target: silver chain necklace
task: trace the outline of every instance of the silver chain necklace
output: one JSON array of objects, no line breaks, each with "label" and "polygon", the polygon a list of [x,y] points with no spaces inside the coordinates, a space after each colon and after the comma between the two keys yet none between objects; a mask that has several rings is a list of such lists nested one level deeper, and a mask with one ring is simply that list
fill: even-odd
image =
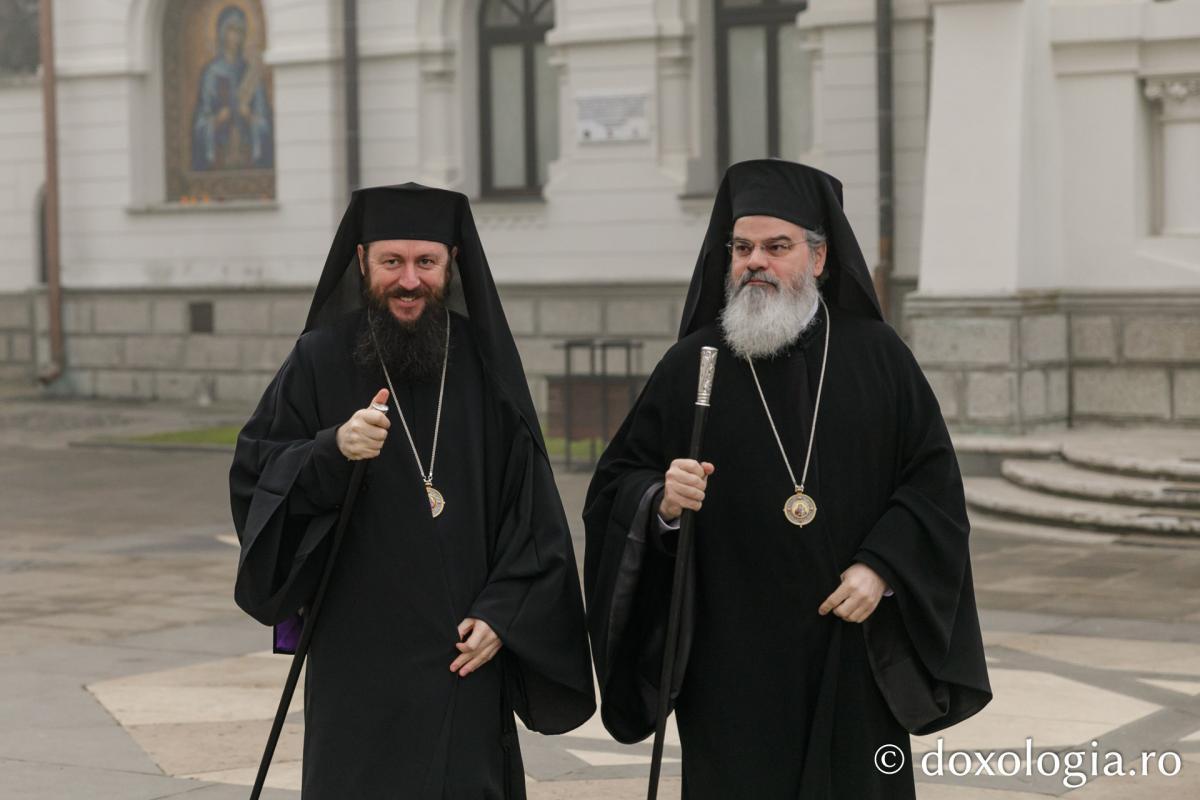
[{"label": "silver chain necklace", "polygon": [[435,421],[435,425],[429,471],[426,473],[410,430],[403,413],[400,401],[380,352],[373,329],[370,333],[391,394],[395,401],[395,406],[421,475],[429,502],[432,517],[437,517],[443,512],[446,502],[441,492],[433,487],[433,479],[448,362],[450,338],[450,313],[446,310],[446,336],[445,349]]},{"label": "silver chain necklace", "polygon": [[796,481],[795,476],[770,411],[751,359],[746,358],[760,398],[795,491],[786,501],[783,510],[788,521],[794,525],[802,527],[808,524],[815,518],[817,509],[815,502],[804,490],[811,459],[828,355],[831,319],[823,297],[819,297],[819,301],[825,312],[826,332],[819,379],[806,455],[800,481]]}]

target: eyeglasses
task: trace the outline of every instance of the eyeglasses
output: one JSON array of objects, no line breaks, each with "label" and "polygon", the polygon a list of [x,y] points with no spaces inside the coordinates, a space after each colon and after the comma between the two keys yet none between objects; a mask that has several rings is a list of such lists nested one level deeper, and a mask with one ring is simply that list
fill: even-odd
[{"label": "eyeglasses", "polygon": [[750,258],[757,247],[761,247],[766,255],[770,258],[781,258],[787,255],[798,243],[787,240],[773,240],[763,244],[756,244],[747,240],[737,239],[726,243],[726,248],[735,260],[744,260]]}]

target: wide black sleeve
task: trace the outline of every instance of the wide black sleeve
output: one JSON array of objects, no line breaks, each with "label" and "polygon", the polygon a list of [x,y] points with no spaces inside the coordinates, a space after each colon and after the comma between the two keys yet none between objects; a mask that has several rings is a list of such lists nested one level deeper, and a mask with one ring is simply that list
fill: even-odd
[{"label": "wide black sleeve", "polygon": [[901,344],[897,348],[900,436],[896,486],[884,513],[862,542],[853,559],[871,566],[895,592],[893,597],[882,602],[863,627],[875,679],[896,717],[911,733],[922,735],[946,728],[978,712],[992,699],[975,601],[968,543],[969,527],[961,475],[952,444],[934,394],[908,349]]},{"label": "wide black sleeve", "polygon": [[[589,488],[584,515],[586,534],[584,583],[589,630],[601,697],[601,714],[604,725],[617,741],[630,744],[646,738],[654,731],[674,565],[670,550],[657,535],[657,506],[666,469],[672,459],[687,455],[679,421],[690,408],[679,401],[667,368],[660,364],[599,462]],[[675,674],[671,694],[672,702],[678,695],[686,666],[692,628],[694,582],[689,565]]]},{"label": "wide black sleeve", "polygon": [[233,520],[241,546],[235,589],[235,601],[247,613],[264,624],[277,624],[295,613],[309,599],[318,582],[328,544],[327,535],[334,525],[352,468],[336,446],[336,426],[321,427],[317,414],[316,388],[302,338],[265,391],[251,418],[239,433],[230,474],[230,489]]},{"label": "wide black sleeve", "polygon": [[514,413],[506,460],[502,475],[497,529],[492,540],[488,579],[467,615],[485,621],[494,629],[503,644],[502,657],[514,709],[529,729],[546,734],[559,734],[576,728],[592,716],[596,706],[579,579],[570,531],[549,463],[525,425]]}]

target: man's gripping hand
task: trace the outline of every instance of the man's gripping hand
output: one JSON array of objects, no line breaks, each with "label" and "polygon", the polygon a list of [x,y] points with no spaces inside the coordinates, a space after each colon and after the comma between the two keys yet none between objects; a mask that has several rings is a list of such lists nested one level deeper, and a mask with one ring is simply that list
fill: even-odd
[{"label": "man's gripping hand", "polygon": [[[385,441],[391,424],[385,412],[369,406],[358,411],[345,423],[338,428],[336,436],[337,445],[342,454],[349,460],[371,459],[378,456]],[[385,388],[379,390],[373,399],[372,404],[385,405],[389,398],[389,391]]]},{"label": "man's gripping hand", "polygon": [[459,641],[455,645],[459,653],[450,666],[450,671],[457,672],[460,677],[465,677],[481,667],[493,658],[502,646],[501,640],[487,622],[472,618],[465,618],[458,626]]},{"label": "man's gripping hand", "polygon": [[847,622],[861,623],[871,616],[889,586],[871,567],[859,562],[850,565],[841,575],[841,585],[819,606],[818,613],[823,616],[831,612]]},{"label": "man's gripping hand", "polygon": [[708,462],[700,462],[690,459],[674,459],[665,473],[663,495],[658,512],[664,521],[670,522],[680,516],[683,509],[700,510],[705,494],[708,478],[715,470],[714,465]]}]

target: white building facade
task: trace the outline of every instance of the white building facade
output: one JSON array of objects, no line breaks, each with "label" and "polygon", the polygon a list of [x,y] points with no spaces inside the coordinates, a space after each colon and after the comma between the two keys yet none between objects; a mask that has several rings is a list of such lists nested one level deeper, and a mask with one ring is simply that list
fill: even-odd
[{"label": "white building facade", "polygon": [[[360,184],[419,181],[468,193],[541,410],[560,405],[564,340],[630,337],[644,347],[633,372],[644,374],[670,344],[721,171],[729,161],[771,155],[814,164],[843,179],[848,214],[870,263],[879,249],[874,2],[862,0],[358,0]],[[1200,422],[1200,0],[894,0],[895,234],[892,308],[956,427],[1015,430],[1093,421]],[[333,0],[57,0],[55,20],[66,370],[55,392],[114,397],[255,399],[293,344],[347,195],[347,137],[341,1]],[[0,76],[0,377],[30,381],[48,356],[39,219],[43,176],[41,94],[35,76]]]}]

